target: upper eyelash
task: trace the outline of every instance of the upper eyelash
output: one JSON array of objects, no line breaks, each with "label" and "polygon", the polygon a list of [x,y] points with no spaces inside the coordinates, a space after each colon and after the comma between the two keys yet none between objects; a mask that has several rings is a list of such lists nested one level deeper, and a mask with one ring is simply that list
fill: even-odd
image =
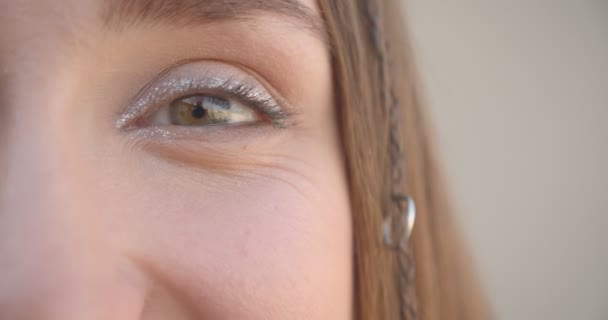
[{"label": "upper eyelash", "polygon": [[[282,105],[277,102],[276,98],[272,97],[268,94],[260,94],[260,90],[253,86],[249,86],[241,82],[235,81],[232,79],[227,79],[215,88],[213,88],[213,92],[207,92],[206,94],[213,94],[216,92],[221,94],[225,97],[239,100],[247,105],[252,106],[255,110],[263,115],[270,121],[272,125],[279,127],[285,127],[287,124],[287,120],[291,118],[294,114],[293,110],[284,104]],[[194,93],[193,95],[205,94],[206,93]]]},{"label": "upper eyelash", "polygon": [[143,89],[143,93],[116,121],[116,127],[123,129],[132,124],[137,120],[146,116],[173,101],[193,96],[206,94],[211,95],[216,94],[226,98],[236,99],[263,115],[273,126],[283,128],[288,126],[295,113],[293,109],[284,101],[274,97],[259,85],[252,84],[229,77],[224,79],[212,76],[202,76],[197,79],[183,78],[166,80],[157,85],[147,86]]}]

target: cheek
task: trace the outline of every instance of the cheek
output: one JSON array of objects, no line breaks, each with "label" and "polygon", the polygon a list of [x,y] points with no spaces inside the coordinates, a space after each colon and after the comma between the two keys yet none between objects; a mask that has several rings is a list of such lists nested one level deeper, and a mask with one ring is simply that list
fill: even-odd
[{"label": "cheek", "polygon": [[350,305],[352,267],[350,211],[344,183],[339,168],[327,168],[327,161],[321,161],[325,166],[324,170],[313,170],[314,166],[305,166],[295,171],[276,168],[262,168],[249,175],[229,177],[179,169],[161,162],[151,162],[129,173],[130,181],[124,188],[138,191],[127,198],[114,191],[121,208],[128,208],[127,212],[115,215],[116,242],[137,257],[150,273],[153,282],[178,296],[197,318],[242,319],[347,319]]}]

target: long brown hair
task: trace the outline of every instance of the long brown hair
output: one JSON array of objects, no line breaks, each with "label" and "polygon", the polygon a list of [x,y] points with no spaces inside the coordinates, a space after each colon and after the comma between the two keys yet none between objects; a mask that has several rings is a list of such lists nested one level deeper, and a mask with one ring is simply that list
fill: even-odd
[{"label": "long brown hair", "polygon": [[[318,0],[327,25],[332,53],[339,116],[348,172],[353,213],[355,274],[354,311],[357,319],[366,320],[398,319],[402,318],[431,320],[470,319],[489,319],[488,314],[465,255],[451,221],[445,197],[429,143],[428,132],[403,19],[403,11],[397,0]],[[408,249],[403,252],[384,245],[382,232],[383,218],[390,208],[395,189],[408,193],[416,201],[418,210],[416,225]],[[396,143],[401,156],[396,163],[391,151]],[[402,179],[394,179],[394,166],[402,167]]]}]

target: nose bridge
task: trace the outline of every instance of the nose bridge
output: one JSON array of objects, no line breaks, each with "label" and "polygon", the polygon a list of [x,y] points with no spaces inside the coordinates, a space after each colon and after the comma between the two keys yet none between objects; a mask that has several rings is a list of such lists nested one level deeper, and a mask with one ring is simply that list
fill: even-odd
[{"label": "nose bridge", "polygon": [[70,127],[61,118],[61,104],[69,103],[64,94],[55,88],[52,79],[38,80],[18,77],[7,87],[11,91],[4,97],[2,106],[4,113],[0,159],[0,240],[0,319],[85,319],[90,318],[86,288],[92,287],[99,278],[99,259],[92,257],[94,252],[102,256],[94,230],[95,216],[87,206],[87,197],[83,171],[80,164],[78,147],[68,132]]},{"label": "nose bridge", "polygon": [[[4,173],[0,182],[0,319],[25,320],[44,320],[135,319],[143,303],[143,285],[132,286],[132,279],[138,279],[139,273],[108,239],[108,229],[100,208],[96,206],[94,181],[76,139],[66,132],[70,130],[68,124],[57,120],[43,120],[49,115],[43,112],[43,116],[15,118],[0,156]],[[21,105],[15,104],[10,109],[18,109]]]},{"label": "nose bridge", "polygon": [[[62,104],[70,103],[69,94],[57,94],[58,89],[46,84],[40,84],[35,92],[14,90],[5,110],[10,110],[9,122],[1,131],[5,138],[1,140],[0,165],[1,174],[0,185],[0,319],[25,320],[137,319],[145,297],[145,286],[138,270],[108,237],[109,227],[97,200],[103,198],[96,194],[94,165],[83,150],[74,121],[65,115]],[[45,103],[41,106],[35,103],[40,101]]]},{"label": "nose bridge", "polygon": [[[11,117],[12,122],[9,128],[1,156],[3,178],[0,182],[0,284],[0,319],[45,318],[42,314],[29,314],[43,310],[49,315],[60,311],[64,303],[77,306],[83,303],[77,301],[83,292],[76,293],[89,276],[90,270],[86,254],[93,242],[85,224],[87,212],[83,210],[81,203],[74,199],[82,199],[82,188],[78,188],[77,173],[73,168],[74,159],[70,159],[69,155],[74,154],[62,140],[62,134],[53,129],[52,121],[41,121],[46,111],[40,111],[41,116],[23,117],[19,116]],[[11,105],[10,110],[28,113],[32,109],[20,103]],[[32,308],[24,308],[29,303]]]},{"label": "nose bridge", "polygon": [[67,113],[74,104],[72,98],[78,83],[75,70],[77,63],[74,54],[73,46],[69,45],[69,24],[64,23],[65,19],[53,19],[58,15],[71,13],[66,8],[58,10],[53,3],[25,0],[18,6],[0,5],[0,17],[0,25],[11,31],[0,33],[0,220],[6,211],[17,210],[44,213],[54,211],[67,213],[76,210],[77,203],[68,199],[78,199],[83,176],[77,172],[80,168],[78,146],[75,141],[73,114]]},{"label": "nose bridge", "polygon": [[[141,272],[122,255],[115,242],[106,240],[108,228],[101,210],[96,204],[100,204],[102,197],[96,194],[95,181],[97,175],[89,147],[88,154],[83,149],[85,139],[78,135],[86,132],[88,122],[77,120],[88,117],[89,113],[79,113],[74,97],[79,84],[78,60],[63,27],[50,20],[40,23],[48,16],[46,10],[31,5],[33,1],[26,0],[19,8],[31,8],[40,14],[40,19],[29,11],[25,14],[17,14],[0,7],[0,29],[12,31],[0,33],[0,319],[23,320],[39,320],[136,319],[144,299],[145,281],[140,279]],[[58,12],[68,12],[63,6]]]},{"label": "nose bridge", "polygon": [[66,96],[67,86],[60,90],[55,85],[63,82],[41,77],[38,73],[27,77],[16,77],[7,84],[8,92],[3,100],[2,109],[4,116],[2,121],[2,141],[0,159],[3,180],[0,183],[0,218],[3,212],[15,210],[38,211],[37,206],[43,206],[49,209],[63,207],[62,212],[73,204],[66,199],[80,191],[74,184],[78,184],[76,171],[79,170],[78,147],[71,141],[69,125],[65,119],[62,105],[70,103]]}]

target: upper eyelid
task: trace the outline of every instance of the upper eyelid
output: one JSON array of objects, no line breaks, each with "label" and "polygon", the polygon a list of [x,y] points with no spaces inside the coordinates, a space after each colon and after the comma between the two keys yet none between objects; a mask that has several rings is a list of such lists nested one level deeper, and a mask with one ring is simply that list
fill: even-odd
[{"label": "upper eyelid", "polygon": [[[189,95],[218,93],[226,95],[230,98],[239,99],[244,103],[255,102],[265,103],[273,106],[270,108],[275,110],[255,110],[267,115],[271,112],[279,121],[283,121],[296,115],[295,109],[282,97],[274,95],[253,75],[233,65],[215,61],[183,60],[166,68],[156,76],[142,88],[118,117],[115,123],[117,128],[124,129],[138,119],[144,117],[151,111],[150,105],[169,102],[175,99]],[[192,63],[209,64],[205,71],[192,72],[188,65]],[[181,68],[188,76],[175,77],[169,76],[172,72]],[[213,73],[213,69],[225,69],[222,71]],[[223,72],[224,76],[217,76]],[[231,73],[234,75],[225,75]]]}]

